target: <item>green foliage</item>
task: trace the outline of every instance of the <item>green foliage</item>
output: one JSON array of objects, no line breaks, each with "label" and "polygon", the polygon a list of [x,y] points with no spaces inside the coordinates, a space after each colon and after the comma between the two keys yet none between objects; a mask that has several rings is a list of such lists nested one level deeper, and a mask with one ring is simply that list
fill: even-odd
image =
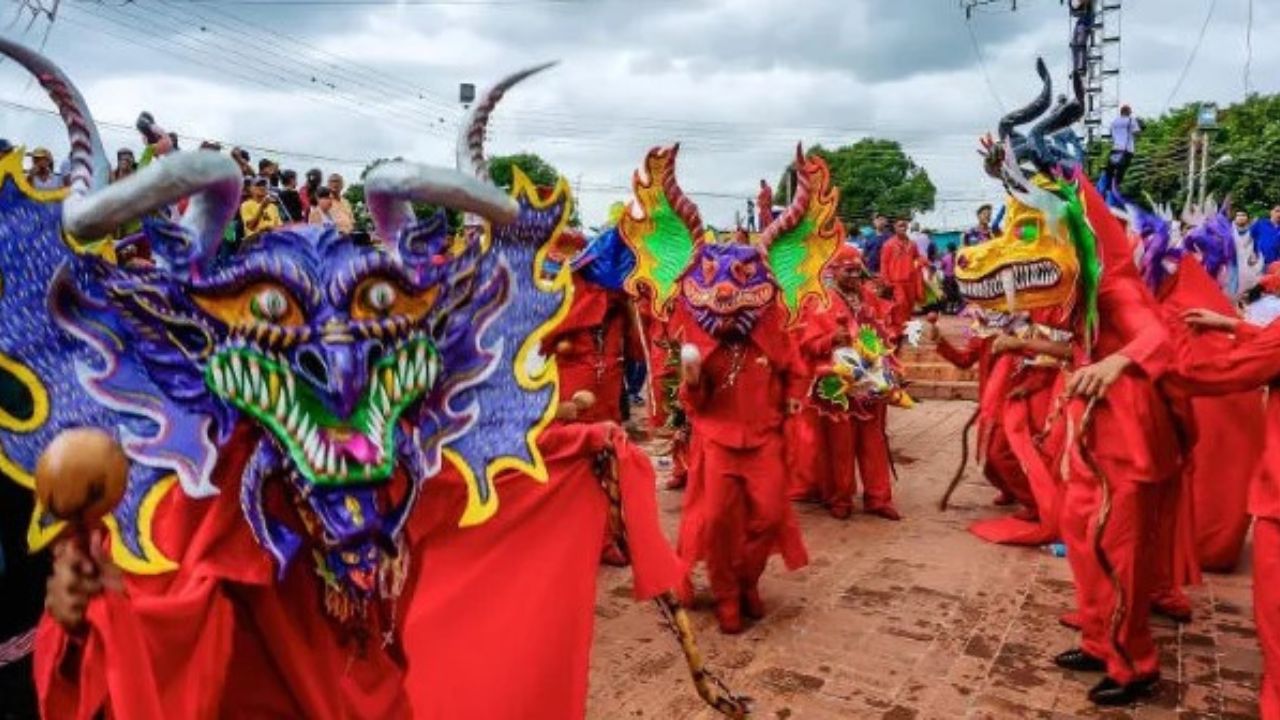
[{"label": "green foliage", "polygon": [[492,157],[489,162],[489,174],[494,183],[506,190],[510,191],[513,181],[513,174],[512,167],[519,167],[537,187],[553,187],[560,176],[558,170],[539,156],[531,153],[520,153],[512,155]]},{"label": "green foliage", "polygon": [[[1255,217],[1264,215],[1280,199],[1280,105],[1280,95],[1256,95],[1220,110],[1218,131],[1211,131],[1210,163],[1228,154],[1232,160],[1210,170],[1207,177],[1208,192],[1220,199],[1229,195],[1235,208],[1243,208]],[[1186,199],[1189,137],[1194,129],[1197,105],[1193,104],[1175,110],[1158,118],[1141,120],[1143,132],[1138,135],[1135,157],[1121,190],[1129,199],[1142,199],[1147,195],[1158,202],[1180,207]]]},{"label": "green foliage", "polygon": [[[830,168],[833,185],[840,190],[839,216],[847,225],[858,226],[869,224],[876,213],[883,213],[891,217],[908,216],[934,209],[937,191],[926,170],[916,164],[903,150],[899,142],[866,138],[831,151],[816,145],[809,152],[822,158]],[[782,204],[787,200],[779,190],[777,204]],[[778,188],[787,187],[785,176]]]}]

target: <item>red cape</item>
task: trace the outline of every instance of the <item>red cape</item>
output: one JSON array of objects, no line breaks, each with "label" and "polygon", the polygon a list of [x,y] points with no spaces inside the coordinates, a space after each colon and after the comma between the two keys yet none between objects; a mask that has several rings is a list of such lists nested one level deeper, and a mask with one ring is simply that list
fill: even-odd
[{"label": "red cape", "polygon": [[213,499],[193,500],[175,490],[163,500],[156,514],[158,547],[181,562],[179,571],[161,577],[127,579],[130,597],[108,594],[92,600],[78,684],[69,682],[58,672],[69,637],[46,616],[37,639],[36,677],[45,718],[90,718],[107,704],[110,717],[144,720],[159,718],[284,717],[552,718],[581,717],[584,713],[599,550],[607,504],[592,469],[593,459],[609,444],[617,451],[638,599],[676,587],[684,571],[658,526],[653,473],[648,458],[611,425],[575,425],[547,429],[540,441],[552,475],[547,485],[513,472],[496,479],[502,507],[490,522],[468,529],[456,526],[466,499],[465,485],[451,472],[428,481],[407,533],[416,561],[397,605],[404,668],[381,648],[378,632],[363,654],[343,644],[321,608],[321,586],[303,557],[283,583],[275,584],[271,562],[253,540],[239,508],[238,485],[250,439],[238,438],[222,457],[223,492]]}]

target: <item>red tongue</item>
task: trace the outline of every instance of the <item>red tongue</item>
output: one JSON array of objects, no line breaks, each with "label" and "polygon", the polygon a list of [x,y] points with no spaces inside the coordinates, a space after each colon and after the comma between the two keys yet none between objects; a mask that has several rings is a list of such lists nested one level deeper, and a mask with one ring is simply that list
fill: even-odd
[{"label": "red tongue", "polygon": [[326,431],[326,439],[333,447],[339,457],[344,457],[364,465],[375,465],[381,461],[381,453],[375,444],[366,436],[360,433],[355,433],[342,440],[338,440]]}]

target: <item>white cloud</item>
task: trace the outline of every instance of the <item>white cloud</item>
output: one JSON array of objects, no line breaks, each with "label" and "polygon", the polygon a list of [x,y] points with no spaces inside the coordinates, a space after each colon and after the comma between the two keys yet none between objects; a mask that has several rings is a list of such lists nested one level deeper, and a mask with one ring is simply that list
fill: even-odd
[{"label": "white cloud", "polygon": [[[972,26],[999,99],[994,98],[978,65],[962,12],[954,0],[797,0],[781,5],[771,0],[599,1],[532,5],[272,8],[141,2],[128,9],[76,3],[52,35],[46,51],[77,80],[99,118],[129,123],[144,108],[184,136],[209,136],[349,161],[337,168],[352,173],[364,161],[396,154],[436,163],[451,163],[458,82],[485,84],[530,63],[559,58],[561,65],[513,90],[495,116],[491,151],[540,153],[582,186],[585,218],[600,218],[612,201],[625,196],[632,172],[650,146],[682,140],[682,182],[695,192],[710,222],[729,223],[762,178],[775,179],[791,157],[795,141],[836,145],[867,135],[899,139],[939,186],[940,207],[929,219],[948,226],[968,223],[977,198],[999,194],[980,169],[973,149],[977,136],[994,127],[1003,106],[1019,105],[1035,92],[1034,56],[1045,55],[1059,83],[1065,82],[1068,62],[1066,13],[1057,2],[1023,3],[1019,13],[978,13]],[[1143,115],[1160,112],[1198,35],[1206,4],[1200,0],[1125,3],[1122,96]],[[1226,103],[1243,97],[1244,2],[1221,2],[1175,104],[1201,98]],[[1252,88],[1265,92],[1280,91],[1280,47],[1268,41],[1280,31],[1280,6],[1256,2]],[[56,119],[0,106],[0,138],[64,148]],[[11,63],[0,65],[0,99],[49,109],[40,92]],[[139,32],[139,42],[124,41],[118,24],[175,28],[170,34]],[[131,131],[105,130],[109,147],[138,142]],[[285,155],[285,164],[298,168],[334,164]],[[117,36],[98,35],[88,27],[101,27]]]}]

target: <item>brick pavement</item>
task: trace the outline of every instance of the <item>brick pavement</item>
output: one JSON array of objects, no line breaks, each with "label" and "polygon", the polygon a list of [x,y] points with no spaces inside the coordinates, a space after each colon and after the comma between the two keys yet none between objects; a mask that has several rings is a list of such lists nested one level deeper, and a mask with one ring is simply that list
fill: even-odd
[{"label": "brick pavement", "polygon": [[[988,505],[994,493],[972,470],[945,515],[935,505],[958,460],[958,433],[975,406],[966,402],[927,402],[910,411],[893,411],[890,425],[900,478],[895,489],[906,521],[896,524],[860,515],[841,523],[814,507],[798,508],[812,560],[811,567],[787,575],[774,560],[761,586],[771,614],[740,637],[720,636],[705,597],[705,578],[697,577],[705,606],[692,615],[703,653],[734,689],[755,698],[759,718],[1095,718],[1256,718],[1255,696],[1262,661],[1254,639],[1248,567],[1231,576],[1208,576],[1205,586],[1191,590],[1197,620],[1181,629],[1156,618],[1165,679],[1159,696],[1147,704],[1126,710],[1097,711],[1084,697],[1095,676],[1078,676],[1052,667],[1049,657],[1072,644],[1073,634],[1055,621],[1071,605],[1071,581],[1066,561],[1037,550],[986,545],[965,531],[968,522],[1000,511]],[[588,718],[713,718],[696,697],[678,650],[650,606],[633,602],[626,570],[603,569],[599,587]],[[680,493],[659,491],[663,524],[674,537]]]}]

